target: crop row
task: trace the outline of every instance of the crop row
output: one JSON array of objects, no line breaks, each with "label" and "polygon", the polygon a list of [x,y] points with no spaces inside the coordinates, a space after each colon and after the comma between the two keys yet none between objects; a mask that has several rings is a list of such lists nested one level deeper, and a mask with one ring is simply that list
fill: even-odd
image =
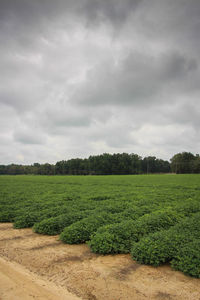
[{"label": "crop row", "polygon": [[60,238],[64,243],[75,244],[87,242],[93,252],[102,254],[131,253],[132,257],[140,263],[151,264],[156,266],[169,261],[174,268],[192,276],[199,277],[200,275],[198,247],[200,238],[199,226],[200,208],[200,187],[198,175],[190,175],[172,176],[162,175],[160,176],[136,176],[64,177],[15,176],[0,177],[0,222],[13,222],[14,228],[21,228],[32,227],[36,233],[52,235],[60,234]]},{"label": "crop row", "polygon": [[132,244],[131,252],[132,258],[140,263],[149,264],[155,266],[162,264],[160,263],[170,262],[172,266],[177,270],[183,271],[186,274],[200,278],[200,254],[199,250],[200,244],[200,213],[196,213],[190,217],[184,219],[179,223],[171,228],[167,230],[163,230],[149,235],[140,240],[138,243]]}]

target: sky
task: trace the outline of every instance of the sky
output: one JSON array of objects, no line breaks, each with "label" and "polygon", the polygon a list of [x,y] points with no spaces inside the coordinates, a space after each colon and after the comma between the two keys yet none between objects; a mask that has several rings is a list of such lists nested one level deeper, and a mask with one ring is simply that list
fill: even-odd
[{"label": "sky", "polygon": [[42,0],[0,0],[0,164],[19,163],[17,164],[50,163],[78,157],[82,158],[104,153],[137,153],[143,157],[151,155],[168,160],[178,152],[189,151],[195,154],[200,152],[200,0]]}]

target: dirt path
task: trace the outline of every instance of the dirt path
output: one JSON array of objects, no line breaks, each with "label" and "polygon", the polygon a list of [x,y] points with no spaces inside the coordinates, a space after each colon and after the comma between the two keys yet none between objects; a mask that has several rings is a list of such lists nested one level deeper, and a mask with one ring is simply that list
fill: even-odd
[{"label": "dirt path", "polygon": [[174,271],[168,266],[164,266],[157,268],[136,264],[128,255],[102,256],[91,253],[87,245],[66,245],[58,241],[58,236],[44,236],[33,233],[31,229],[25,229],[17,230],[12,228],[12,224],[0,223],[0,300],[50,299],[69,300],[81,299],[94,300],[155,300],[159,299],[164,300],[200,300],[200,280],[184,276],[182,273]]},{"label": "dirt path", "polygon": [[68,292],[66,289],[59,288],[54,284],[50,283],[46,280],[42,280],[36,275],[30,272],[18,264],[10,262],[1,258],[0,259],[0,299],[15,300],[23,300],[21,299],[31,300],[35,299],[42,300],[53,300],[57,299],[66,300],[77,300],[81,299],[77,297]]}]

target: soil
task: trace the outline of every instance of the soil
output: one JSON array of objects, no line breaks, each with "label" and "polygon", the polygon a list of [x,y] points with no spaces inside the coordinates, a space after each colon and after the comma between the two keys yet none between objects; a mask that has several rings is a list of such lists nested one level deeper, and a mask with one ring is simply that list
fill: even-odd
[{"label": "soil", "polygon": [[80,299],[95,300],[142,300],[146,299],[151,300],[173,300],[177,299],[184,300],[200,300],[200,280],[185,276],[182,272],[173,271],[170,266],[166,265],[156,268],[138,264],[131,259],[130,255],[110,255],[104,256],[93,254],[87,245],[68,245],[64,244],[58,240],[58,236],[46,236],[33,233],[31,229],[13,229],[12,224],[6,223],[0,223],[0,300],[31,300],[35,299],[42,300],[76,300]]}]

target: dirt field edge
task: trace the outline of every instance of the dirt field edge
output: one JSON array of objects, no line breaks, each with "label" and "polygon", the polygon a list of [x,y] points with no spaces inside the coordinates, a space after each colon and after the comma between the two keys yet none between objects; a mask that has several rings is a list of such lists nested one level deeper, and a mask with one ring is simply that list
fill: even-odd
[{"label": "dirt field edge", "polygon": [[34,299],[45,300],[53,300],[57,299],[64,300],[82,300],[78,297],[69,292],[65,289],[47,281],[47,280],[42,279],[37,275],[31,272],[22,266],[14,262],[9,261],[0,257],[0,300],[17,300],[23,299],[30,300]]}]

